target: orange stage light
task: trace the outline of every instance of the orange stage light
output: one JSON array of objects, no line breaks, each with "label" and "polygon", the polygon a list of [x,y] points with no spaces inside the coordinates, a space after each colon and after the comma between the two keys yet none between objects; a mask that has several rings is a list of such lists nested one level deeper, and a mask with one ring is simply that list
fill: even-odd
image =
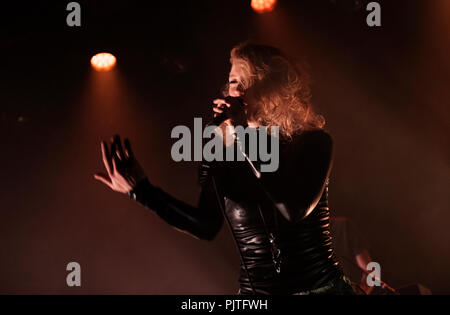
[{"label": "orange stage light", "polygon": [[116,57],[113,55],[109,53],[98,53],[91,58],[91,64],[94,69],[98,71],[108,71],[112,69],[115,66],[116,62]]},{"label": "orange stage light", "polygon": [[260,13],[264,13],[272,11],[274,9],[276,2],[276,0],[252,0],[251,2],[251,6],[256,12]]}]

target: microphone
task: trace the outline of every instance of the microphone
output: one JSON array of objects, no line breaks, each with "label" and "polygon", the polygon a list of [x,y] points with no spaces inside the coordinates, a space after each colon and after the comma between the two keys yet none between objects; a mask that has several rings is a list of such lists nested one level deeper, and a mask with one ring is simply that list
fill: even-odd
[{"label": "microphone", "polygon": [[241,98],[237,97],[231,97],[229,96],[225,98],[226,102],[231,105],[230,107],[226,106],[222,109],[224,111],[216,117],[214,117],[212,122],[207,125],[213,125],[218,126],[228,119],[232,119],[234,124],[241,125],[247,125],[247,121],[244,109],[244,102]]},{"label": "microphone", "polygon": [[226,120],[232,118],[231,115],[231,110],[227,107],[225,107],[222,113],[213,118],[213,122],[208,125],[213,125],[218,126],[224,122]]},{"label": "microphone", "polygon": [[[247,117],[244,109],[245,105],[243,99],[239,97],[229,97],[231,96],[225,98],[225,100],[231,107],[225,106],[222,113],[215,117],[214,117],[212,122],[207,125],[209,126],[213,125],[218,126],[226,120],[231,118],[233,125],[237,125],[242,126],[247,129],[248,126],[247,121]],[[233,140],[236,144],[239,150],[243,155],[248,163],[254,175],[259,179],[261,178],[261,172],[259,172],[251,160],[243,147],[241,140],[235,132],[233,135]]]}]

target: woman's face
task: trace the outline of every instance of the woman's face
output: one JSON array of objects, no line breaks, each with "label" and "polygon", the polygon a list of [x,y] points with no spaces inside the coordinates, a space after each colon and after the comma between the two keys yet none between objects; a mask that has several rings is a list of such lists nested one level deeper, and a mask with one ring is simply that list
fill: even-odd
[{"label": "woman's face", "polygon": [[[238,71],[238,68],[233,62],[232,67],[229,75],[228,94],[229,96],[234,97],[240,97],[244,96],[245,92],[242,83],[242,77],[240,73],[240,71]],[[258,125],[258,123],[249,120],[248,123],[249,126],[255,128],[260,125]],[[247,102],[244,102],[244,105],[247,106]]]},{"label": "woman's face", "polygon": [[242,85],[241,86],[242,79],[240,75],[236,65],[232,63],[232,67],[229,76],[229,83],[228,92],[229,96],[236,97],[238,97],[243,96]]}]

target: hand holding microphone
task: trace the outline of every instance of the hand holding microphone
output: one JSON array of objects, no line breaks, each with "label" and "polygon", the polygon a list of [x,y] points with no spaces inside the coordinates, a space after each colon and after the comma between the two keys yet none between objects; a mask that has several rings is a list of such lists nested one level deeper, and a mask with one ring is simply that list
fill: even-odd
[{"label": "hand holding microphone", "polygon": [[[212,102],[217,105],[212,109],[215,113],[214,116],[213,125],[220,126],[225,146],[229,147],[236,143],[238,149],[243,155],[249,164],[252,171],[257,178],[261,178],[261,173],[256,168],[245,151],[242,143],[242,139],[239,139],[234,127],[237,126],[248,127],[247,114],[245,107],[246,105],[241,97],[230,97],[230,96],[224,99],[217,99]],[[209,173],[209,168],[207,167],[200,168],[199,179],[201,184],[207,181],[204,179],[208,177],[204,175]]]},{"label": "hand holding microphone", "polygon": [[212,102],[217,105],[213,108],[214,114],[214,118],[212,124],[218,126],[224,123],[228,126],[235,126],[240,125],[246,127],[247,125],[247,120],[245,108],[245,104],[242,98],[238,97],[233,97],[229,96],[224,99],[217,99]]},{"label": "hand holding microphone", "polygon": [[213,122],[208,125],[219,126],[216,130],[220,135],[223,139],[225,147],[228,147],[233,145],[236,138],[235,126],[242,126],[245,128],[248,126],[245,108],[245,104],[241,97],[233,97],[229,96],[224,99],[217,99],[212,102],[216,105],[213,109],[214,113],[214,117]]}]

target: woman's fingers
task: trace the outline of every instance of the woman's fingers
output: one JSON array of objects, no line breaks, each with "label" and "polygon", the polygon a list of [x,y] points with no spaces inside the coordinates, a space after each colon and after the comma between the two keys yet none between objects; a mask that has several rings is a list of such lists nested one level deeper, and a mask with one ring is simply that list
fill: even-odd
[{"label": "woman's fingers", "polygon": [[[212,101],[216,106],[213,107],[214,114],[213,117],[217,117],[218,115],[223,113],[226,108],[226,107],[230,107],[232,106],[223,99],[216,99]],[[229,122],[227,123],[231,125],[231,123]]]},{"label": "woman's fingers", "polygon": [[94,178],[99,181],[105,184],[111,188],[113,188],[112,183],[108,175],[107,175],[103,173],[96,173],[98,174],[94,174]]},{"label": "woman's fingers", "polygon": [[[111,164],[114,158],[118,159],[117,152],[117,146],[114,140],[112,140],[111,149],[111,155],[110,153],[111,157]],[[111,169],[113,170],[112,167]]]},{"label": "woman's fingers", "polygon": [[114,138],[114,140],[116,151],[117,156],[121,162],[122,161],[125,160],[125,156],[121,141],[121,139],[119,135],[115,135]]},{"label": "woman's fingers", "polygon": [[215,117],[219,114],[223,113],[223,111],[226,106],[229,107],[231,106],[224,101],[226,100],[220,99],[216,99],[212,101],[216,106],[213,107],[213,111],[215,112],[214,117]]},{"label": "woman's fingers", "polygon": [[117,169],[116,158],[117,157],[113,157],[112,160],[112,168],[114,173],[117,174],[119,173]]},{"label": "woman's fingers", "polygon": [[120,160],[117,150],[118,150],[117,145],[116,139],[115,136],[113,136],[110,138],[111,144],[111,159],[112,161],[115,157],[118,160]]},{"label": "woman's fingers", "polygon": [[107,170],[108,174],[111,174],[111,168],[112,166],[111,161],[111,157],[108,150],[107,144],[103,141],[102,140],[101,146],[102,156],[104,165],[106,170]]},{"label": "woman's fingers", "polygon": [[123,146],[122,144],[120,136],[117,135],[111,138],[111,147],[109,152],[108,144],[104,141],[101,142],[101,146],[103,161],[108,174],[102,173],[93,174],[95,179],[103,183],[115,191],[125,193],[130,190],[137,181],[139,176],[145,177],[143,171],[136,176],[134,168],[139,165],[135,159],[129,140],[125,138]]},{"label": "woman's fingers", "polygon": [[225,106],[229,107],[232,106],[223,99],[215,99],[214,101],[213,99],[213,103],[220,106]]},{"label": "woman's fingers", "polygon": [[125,138],[124,142],[125,148],[125,153],[127,158],[130,159],[134,159],[134,154],[131,148],[131,145],[129,140],[127,139],[129,138]]}]

